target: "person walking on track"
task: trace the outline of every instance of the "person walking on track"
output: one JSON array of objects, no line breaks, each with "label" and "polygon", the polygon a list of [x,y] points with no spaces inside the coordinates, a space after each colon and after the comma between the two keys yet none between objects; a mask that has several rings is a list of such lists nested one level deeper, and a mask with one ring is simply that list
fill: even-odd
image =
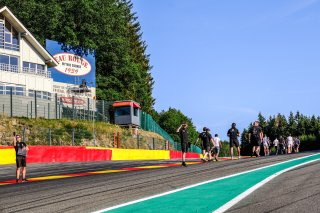
[{"label": "person walking on track", "polygon": [[273,142],[273,144],[275,148],[275,154],[277,155],[278,154],[278,150],[279,140],[276,138]]},{"label": "person walking on track", "polygon": [[252,149],[252,153],[251,158],[254,154],[255,155],[258,157],[260,156],[260,148],[261,142],[263,138],[263,133],[261,127],[259,125],[260,122],[259,121],[255,121],[253,124],[252,128],[249,131],[249,143],[252,144],[253,148]]},{"label": "person walking on track", "polygon": [[210,149],[210,142],[212,139],[211,135],[207,132],[207,128],[205,127],[203,127],[203,132],[200,133],[197,139],[196,144],[197,144],[200,139],[202,141],[201,146],[202,146],[203,156],[202,161],[205,162],[207,161],[206,158],[208,156],[210,162],[212,159]]},{"label": "person walking on track", "polygon": [[237,149],[238,153],[238,159],[240,159],[240,150],[238,138],[240,136],[240,132],[239,131],[236,127],[236,123],[232,123],[231,128],[228,130],[227,135],[229,138],[229,144],[230,148],[231,160],[233,160],[234,159],[233,154],[233,147],[234,145]]},{"label": "person walking on track", "polygon": [[213,152],[213,157],[217,162],[218,160],[218,159],[221,147],[222,147],[221,141],[218,135],[219,134],[215,134],[215,137],[213,139],[214,143]]},{"label": "person walking on track", "polygon": [[27,152],[29,149],[25,142],[22,142],[21,139],[20,135],[17,135],[16,138],[17,153],[16,154],[16,167],[17,165],[16,174],[16,183],[18,183],[20,179],[20,173],[22,169],[22,182],[27,182],[26,175],[26,160]]},{"label": "person walking on track", "polygon": [[181,142],[182,161],[182,166],[187,167],[186,160],[186,154],[188,150],[189,143],[188,134],[187,128],[188,126],[186,122],[183,122],[179,127],[176,132],[179,133]]}]

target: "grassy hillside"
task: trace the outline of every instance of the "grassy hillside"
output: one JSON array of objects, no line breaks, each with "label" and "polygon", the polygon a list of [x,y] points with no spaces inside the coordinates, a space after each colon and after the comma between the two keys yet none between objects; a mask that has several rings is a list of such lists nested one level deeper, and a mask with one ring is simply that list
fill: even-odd
[{"label": "grassy hillside", "polygon": [[[163,149],[164,143],[165,140],[159,135],[155,133],[139,130],[139,136],[133,135],[129,129],[123,129],[116,125],[110,124],[103,122],[81,121],[77,120],[68,120],[64,119],[56,120],[39,119],[17,118],[12,118],[1,116],[0,119],[0,145],[10,145],[12,142],[12,133],[15,132],[25,137],[26,142],[30,145],[49,145],[51,140],[51,145],[72,145],[72,138],[74,138],[74,145],[93,146],[110,147],[114,147],[114,134],[120,134],[121,148],[138,148],[152,149],[154,144],[156,149]],[[95,131],[95,141],[94,138],[94,133],[93,128]]]}]

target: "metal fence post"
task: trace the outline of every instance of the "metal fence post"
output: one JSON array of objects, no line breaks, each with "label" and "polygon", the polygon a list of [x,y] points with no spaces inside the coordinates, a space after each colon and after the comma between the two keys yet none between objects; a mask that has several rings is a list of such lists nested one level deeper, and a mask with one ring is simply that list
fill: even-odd
[{"label": "metal fence post", "polygon": [[48,134],[49,134],[48,136],[49,142],[50,147],[52,142],[51,139],[51,128],[49,128],[49,130]]},{"label": "metal fence post", "polygon": [[118,131],[117,136],[117,148],[121,148],[120,147],[121,143],[120,145],[121,141],[120,134]]},{"label": "metal fence post", "polygon": [[35,103],[35,105],[34,103],[35,107],[35,118],[37,118],[37,92],[35,89],[34,93],[34,97],[35,101],[34,99]]},{"label": "metal fence post", "polygon": [[74,96],[72,96],[72,119],[75,119],[75,107],[74,100]]},{"label": "metal fence post", "polygon": [[33,110],[33,102],[31,100],[31,105],[30,110],[31,118],[32,120],[33,114],[32,116]]},{"label": "metal fence post", "polygon": [[26,142],[25,136],[26,128],[24,126],[23,131],[23,141]]},{"label": "metal fence post", "polygon": [[48,119],[50,119],[50,103],[48,103]]},{"label": "metal fence post", "polygon": [[75,130],[76,129],[72,128],[72,146],[74,146],[75,142]]},{"label": "metal fence post", "polygon": [[96,146],[96,131],[94,129],[93,134],[93,138],[94,146]]},{"label": "metal fence post", "polygon": [[102,109],[103,121],[107,120],[105,118],[105,102],[106,101],[102,100]]},{"label": "metal fence post", "polygon": [[140,149],[140,145],[139,141],[140,137],[138,133],[137,136],[137,148]]},{"label": "metal fence post", "polygon": [[10,117],[13,117],[13,89],[11,86],[10,91]]},{"label": "metal fence post", "polygon": [[61,104],[59,104],[59,119],[61,119]]},{"label": "metal fence post", "polygon": [[58,119],[58,100],[57,93],[55,93],[55,118]]},{"label": "metal fence post", "polygon": [[90,100],[88,97],[87,102],[87,117],[88,115],[87,120],[90,120],[90,116],[89,118],[90,114],[90,109],[89,102],[90,104]]},{"label": "metal fence post", "polygon": [[152,138],[153,146],[153,150],[155,150],[155,138]]}]

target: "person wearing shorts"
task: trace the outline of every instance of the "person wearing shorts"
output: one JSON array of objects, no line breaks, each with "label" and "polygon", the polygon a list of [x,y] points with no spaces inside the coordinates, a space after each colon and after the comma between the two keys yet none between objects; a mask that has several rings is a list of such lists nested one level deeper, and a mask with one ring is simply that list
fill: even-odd
[{"label": "person wearing shorts", "polygon": [[231,128],[228,130],[227,135],[229,138],[229,144],[230,148],[231,160],[233,160],[233,147],[235,146],[237,148],[238,154],[238,159],[240,159],[240,150],[238,138],[240,136],[240,132],[239,131],[236,127],[236,123],[232,123]]},{"label": "person wearing shorts", "polygon": [[213,157],[217,162],[218,160],[218,159],[221,147],[222,147],[221,141],[217,133],[216,135],[215,133],[215,137],[213,139],[213,145],[214,143],[213,150]]},{"label": "person wearing shorts", "polygon": [[203,127],[203,132],[200,133],[196,142],[197,144],[200,139],[202,143],[201,144],[203,155],[202,161],[207,161],[206,157],[208,156],[210,162],[212,159],[210,149],[210,142],[212,139],[210,132],[209,134],[206,127]]},{"label": "person wearing shorts", "polygon": [[287,150],[288,154],[292,153],[293,141],[293,139],[290,133],[289,136],[287,138],[287,144],[288,152]]},{"label": "person wearing shorts", "polygon": [[261,127],[259,126],[260,122],[259,121],[255,121],[253,124],[252,128],[250,128],[248,137],[249,141],[253,148],[252,147],[252,151],[251,158],[254,154],[255,155],[258,157],[260,156],[260,148],[261,142],[263,138],[263,133]]},{"label": "person wearing shorts", "polygon": [[269,149],[270,143],[269,142],[269,138],[265,135],[263,139],[263,144],[264,152],[264,156],[268,156],[269,154]]},{"label": "person wearing shorts", "polygon": [[300,141],[297,136],[296,138],[295,136],[294,141],[294,152],[297,153],[299,152]]},{"label": "person wearing shorts", "polygon": [[17,135],[16,138],[17,142],[16,143],[17,150],[16,155],[16,167],[17,165],[16,174],[16,183],[18,183],[20,179],[20,173],[22,169],[22,182],[27,182],[26,175],[26,162],[27,152],[29,149],[25,142],[21,142],[21,138],[20,135]]},{"label": "person wearing shorts", "polygon": [[276,138],[273,142],[274,148],[275,146],[275,150],[276,154],[275,152],[276,156],[278,154],[278,150],[279,140]]},{"label": "person wearing shorts", "polygon": [[188,126],[186,122],[183,122],[179,127],[176,132],[179,133],[181,142],[182,161],[181,167],[182,166],[187,167],[186,160],[186,154],[188,150],[189,143],[188,134],[187,128]]}]

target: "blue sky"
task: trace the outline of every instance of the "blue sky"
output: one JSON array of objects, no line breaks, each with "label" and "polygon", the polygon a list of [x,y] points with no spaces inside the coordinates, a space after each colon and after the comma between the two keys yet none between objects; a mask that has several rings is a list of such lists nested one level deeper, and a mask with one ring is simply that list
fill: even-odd
[{"label": "blue sky", "polygon": [[185,114],[192,119],[198,130],[205,126],[209,127],[213,133],[217,133],[226,140],[226,132],[232,122],[236,122],[240,132],[256,119],[259,112],[267,117],[280,113],[287,115],[291,112],[299,111],[306,115],[320,115],[320,83],[320,0],[170,0],[133,0],[134,10],[142,27],[143,38],[148,45],[147,51],[150,55],[153,76],[155,81],[153,95],[156,99],[155,110],[160,111],[173,107],[179,109]]}]

